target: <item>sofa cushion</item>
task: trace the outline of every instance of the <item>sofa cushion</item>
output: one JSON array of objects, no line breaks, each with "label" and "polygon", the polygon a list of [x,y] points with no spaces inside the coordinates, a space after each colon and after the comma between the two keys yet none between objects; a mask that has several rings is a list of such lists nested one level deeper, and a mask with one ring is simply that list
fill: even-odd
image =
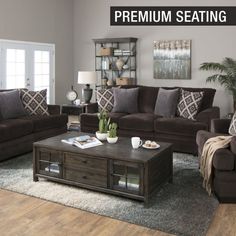
[{"label": "sofa cushion", "polygon": [[232,119],[230,125],[228,133],[229,131],[229,135],[230,134],[234,136],[236,136],[236,112],[235,112]]},{"label": "sofa cushion", "polygon": [[114,100],[114,106],[112,110],[112,112],[125,113],[137,113],[138,111],[138,96],[139,88],[124,89],[120,88],[113,88]]},{"label": "sofa cushion", "polygon": [[47,89],[39,91],[31,91],[21,90],[21,96],[23,104],[25,108],[30,115],[49,115],[48,111],[47,100]]},{"label": "sofa cushion", "polygon": [[181,94],[179,102],[177,108],[178,108],[177,111],[178,116],[189,119],[194,120],[200,108],[201,103],[203,98],[204,93],[202,92],[192,92],[185,90],[181,89]]},{"label": "sofa cushion", "polygon": [[195,137],[198,130],[207,130],[207,125],[204,123],[199,122],[188,119],[178,117],[176,118],[159,118],[155,120],[154,125],[155,132],[159,133],[174,134],[181,136],[188,136]]},{"label": "sofa cushion", "polygon": [[7,119],[9,120],[4,120],[0,121],[0,142],[2,142],[10,140],[24,136],[32,133],[33,131],[33,124],[30,120],[12,119]]},{"label": "sofa cushion", "polygon": [[20,95],[18,90],[11,90],[13,91],[1,92],[0,93],[0,107],[1,119],[5,120],[6,119],[17,118],[22,116],[26,116],[27,114],[26,110],[25,110],[20,98]]},{"label": "sofa cushion", "polygon": [[22,119],[24,120],[31,121],[33,125],[33,131],[36,132],[45,130],[55,128],[67,126],[66,125],[68,121],[68,118],[66,114],[60,114],[62,115],[58,115],[40,116],[34,116],[36,115],[24,117]]},{"label": "sofa cushion", "polygon": [[98,90],[97,93],[97,102],[100,110],[105,110],[109,112],[111,112],[114,106],[114,99],[113,90],[111,89],[104,89],[106,90],[102,89],[104,90]]},{"label": "sofa cushion", "polygon": [[160,88],[158,94],[155,107],[154,113],[157,115],[165,117],[175,117],[176,113],[177,106],[179,94],[179,89],[175,89],[171,90],[170,89],[166,90],[167,89]]},{"label": "sofa cushion", "polygon": [[111,118],[111,122],[114,122],[118,124],[121,117],[128,115],[128,113],[114,113],[112,112],[107,115]]},{"label": "sofa cushion", "polygon": [[118,124],[120,129],[130,130],[147,131],[153,131],[154,129],[154,120],[159,116],[157,116],[152,113],[134,113],[136,114],[131,114],[121,117]]},{"label": "sofa cushion", "polygon": [[159,88],[158,87],[154,87],[140,86],[139,89],[138,104],[138,108],[140,113],[154,113],[155,106],[158,92]]},{"label": "sofa cushion", "polygon": [[199,112],[212,107],[215,94],[216,90],[211,88],[195,88],[183,87],[181,88],[187,91],[194,92],[202,92],[204,93],[203,97],[199,110]]}]

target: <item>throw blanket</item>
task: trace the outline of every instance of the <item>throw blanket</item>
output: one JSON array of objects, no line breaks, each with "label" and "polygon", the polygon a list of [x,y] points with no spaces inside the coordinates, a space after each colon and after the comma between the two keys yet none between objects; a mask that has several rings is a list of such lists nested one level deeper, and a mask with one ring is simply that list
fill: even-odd
[{"label": "throw blanket", "polygon": [[203,186],[207,191],[209,195],[211,194],[212,190],[212,165],[214,153],[219,149],[222,148],[226,148],[228,147],[230,142],[231,142],[232,136],[218,136],[216,137],[215,137],[208,139],[204,145],[200,161],[200,171],[203,177]]}]

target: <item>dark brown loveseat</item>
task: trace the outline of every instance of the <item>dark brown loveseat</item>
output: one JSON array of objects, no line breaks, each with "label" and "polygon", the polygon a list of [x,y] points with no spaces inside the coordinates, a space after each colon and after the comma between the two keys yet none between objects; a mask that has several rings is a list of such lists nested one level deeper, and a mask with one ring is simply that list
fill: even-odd
[{"label": "dark brown loveseat", "polygon": [[[218,149],[215,153],[213,159],[213,186],[214,192],[220,202],[236,202],[236,137],[233,137],[229,148],[225,149]],[[229,135],[228,130],[230,125],[231,119],[212,119],[212,125],[211,132],[203,131],[199,131],[196,138],[198,146],[198,150],[199,156],[201,156],[202,150],[205,143],[209,138],[214,137],[220,135]]]},{"label": "dark brown loveseat", "polygon": [[33,142],[53,136],[66,132],[67,128],[67,124],[68,118],[66,114],[60,114],[60,106],[54,105],[48,105],[49,113],[51,115],[45,116],[28,116],[16,118],[14,119],[0,120],[0,161],[7,159],[11,157],[32,151]]},{"label": "dark brown loveseat", "polygon": [[[219,107],[212,107],[214,97],[215,93],[215,89],[205,88],[183,88],[189,91],[204,91],[204,95],[199,112],[196,118],[196,121],[185,119],[179,117],[171,118],[165,118],[159,117],[154,114],[154,110],[159,88],[158,87],[136,86],[139,87],[138,104],[139,113],[134,114],[118,113],[110,113],[109,115],[112,121],[118,123],[118,134],[122,136],[139,136],[146,139],[156,139],[159,141],[164,141],[174,143],[174,151],[176,151],[197,154],[196,136],[197,130],[209,130],[211,119],[219,117]],[[97,104],[94,104],[89,107],[89,112],[94,112],[93,114],[89,113],[81,115],[81,131],[86,132],[94,132],[98,130],[98,119],[96,114],[97,110]],[[167,89],[174,89],[172,88],[164,88]]]}]

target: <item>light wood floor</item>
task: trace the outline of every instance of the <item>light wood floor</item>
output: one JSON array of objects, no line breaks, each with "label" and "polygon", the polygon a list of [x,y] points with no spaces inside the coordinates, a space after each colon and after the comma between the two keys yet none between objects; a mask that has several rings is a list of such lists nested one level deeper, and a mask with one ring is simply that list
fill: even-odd
[{"label": "light wood floor", "polygon": [[[47,236],[99,236],[147,236],[151,235],[158,236],[168,236],[169,234],[128,223],[90,213],[58,204],[4,190],[0,190],[0,236],[36,236],[40,235]],[[210,236],[220,236],[224,235],[229,236],[236,236],[236,205],[231,204],[225,205],[221,204],[217,210],[214,218],[207,235]]]}]

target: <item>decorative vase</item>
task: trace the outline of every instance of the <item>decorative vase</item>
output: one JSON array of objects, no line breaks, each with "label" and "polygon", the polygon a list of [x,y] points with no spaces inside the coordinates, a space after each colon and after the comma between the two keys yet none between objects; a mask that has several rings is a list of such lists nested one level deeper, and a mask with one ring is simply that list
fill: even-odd
[{"label": "decorative vase", "polygon": [[125,63],[123,59],[119,58],[118,60],[117,58],[116,65],[117,69],[120,71],[121,71]]},{"label": "decorative vase", "polygon": [[109,86],[113,86],[114,84],[113,80],[112,79],[108,79],[107,84]]},{"label": "decorative vase", "polygon": [[119,137],[110,138],[112,137],[107,137],[107,142],[111,144],[113,144],[117,142],[118,138]]},{"label": "decorative vase", "polygon": [[108,133],[102,133],[98,131],[96,133],[96,137],[101,141],[103,141],[107,139],[108,135]]}]

